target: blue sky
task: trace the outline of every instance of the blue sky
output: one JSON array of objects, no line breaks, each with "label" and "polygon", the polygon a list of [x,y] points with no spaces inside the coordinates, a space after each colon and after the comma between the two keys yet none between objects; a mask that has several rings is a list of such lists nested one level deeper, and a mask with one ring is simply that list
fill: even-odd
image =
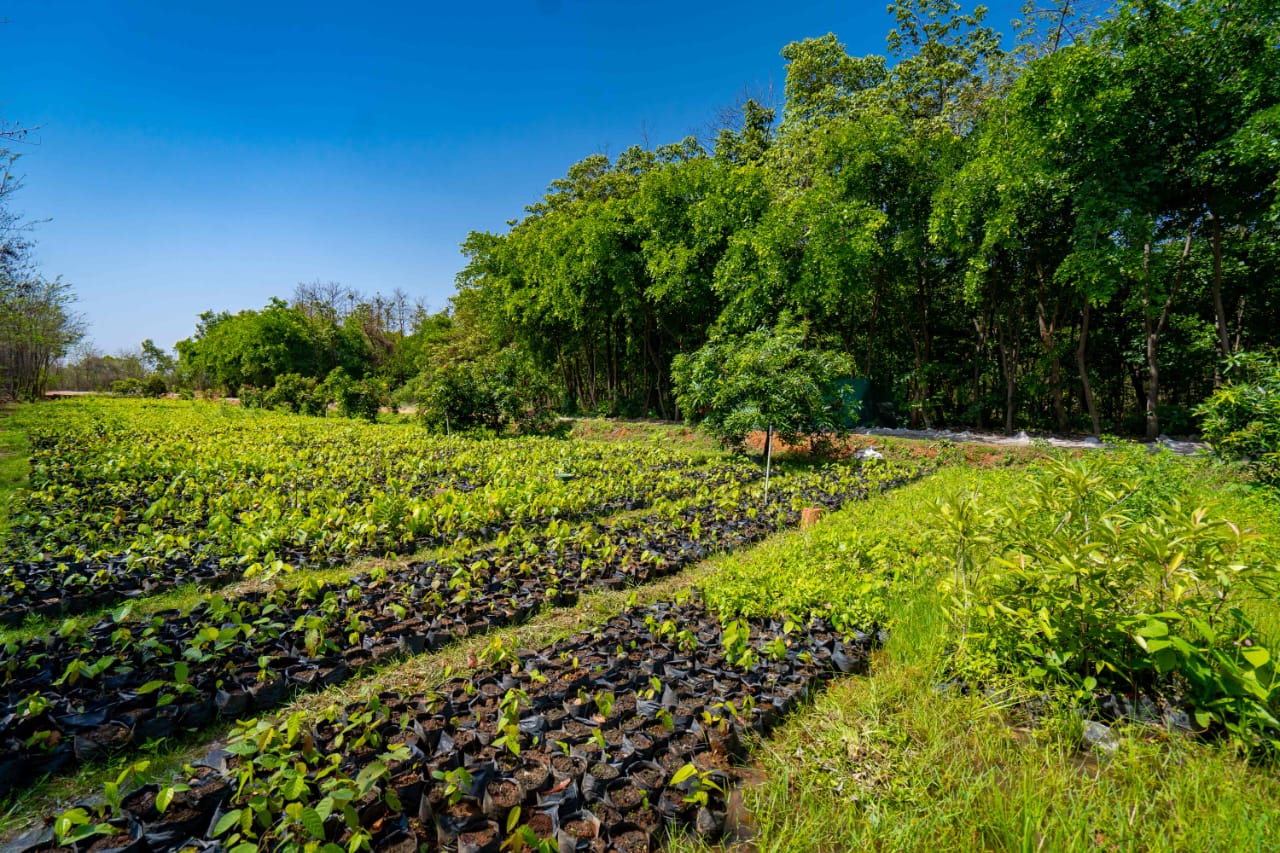
[{"label": "blue sky", "polygon": [[[105,352],[134,347],[148,336],[165,347],[192,333],[200,311],[260,307],[273,295],[288,297],[298,281],[334,280],[367,292],[402,289],[437,309],[445,306],[462,260],[457,248],[470,230],[501,230],[574,162],[595,151],[614,154],[646,137],[655,145],[706,132],[716,113],[748,92],[782,91],[785,69],[778,51],[790,41],[835,32],[854,54],[881,53],[891,21],[882,2],[596,2],[541,0],[499,3],[155,2],[8,0],[0,10],[0,118],[37,129],[19,148],[25,186],[11,204],[31,219],[39,219],[37,258],[44,273],[73,283],[93,341]],[[990,22],[1004,33],[1020,2],[990,2]]]}]

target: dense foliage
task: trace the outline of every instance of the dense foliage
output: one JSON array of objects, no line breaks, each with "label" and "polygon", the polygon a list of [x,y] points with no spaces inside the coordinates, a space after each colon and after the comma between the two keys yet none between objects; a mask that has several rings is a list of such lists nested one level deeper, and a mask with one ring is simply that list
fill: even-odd
[{"label": "dense foliage", "polygon": [[1105,701],[1104,713],[1141,719],[1145,717],[1199,731],[1226,732],[1250,748],[1280,746],[1280,685],[1275,678],[1275,638],[1255,625],[1260,613],[1280,591],[1273,547],[1195,501],[1186,473],[1170,460],[1159,463],[1088,457],[1046,462],[1002,501],[976,491],[956,493],[939,503],[933,517],[951,558],[951,577],[946,581],[957,646],[949,666],[959,675],[981,681],[996,673],[1016,676],[1039,688],[1068,689],[1091,701]]}]

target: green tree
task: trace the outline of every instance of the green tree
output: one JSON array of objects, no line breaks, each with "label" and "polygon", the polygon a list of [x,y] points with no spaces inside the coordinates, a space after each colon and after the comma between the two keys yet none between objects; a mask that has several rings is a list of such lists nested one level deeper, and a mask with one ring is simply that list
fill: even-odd
[{"label": "green tree", "polygon": [[45,395],[54,366],[84,335],[83,322],[72,310],[75,297],[69,284],[30,275],[15,279],[0,270],[0,370],[5,395],[10,399],[36,401]]},{"label": "green tree", "polygon": [[739,446],[750,431],[773,428],[784,441],[795,444],[803,437],[824,435],[841,430],[841,421],[830,394],[833,381],[849,374],[850,360],[841,353],[806,346],[805,330],[782,320],[774,329],[762,328],[743,335],[716,335],[695,353],[676,356],[673,366],[677,397],[688,421],[701,421],[701,426],[728,446]]}]

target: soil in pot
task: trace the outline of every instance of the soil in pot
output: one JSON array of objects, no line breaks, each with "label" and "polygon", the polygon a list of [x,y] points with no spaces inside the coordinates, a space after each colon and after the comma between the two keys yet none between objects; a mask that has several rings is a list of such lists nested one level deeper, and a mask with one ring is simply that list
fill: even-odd
[{"label": "soil in pot", "polygon": [[458,853],[497,853],[500,845],[500,831],[496,823],[490,821],[480,828],[464,831],[458,835]]},{"label": "soil in pot", "polygon": [[620,776],[618,768],[603,762],[595,762],[584,775],[582,788],[584,796],[590,800],[596,800],[603,796],[606,786]]},{"label": "soil in pot", "polygon": [[629,779],[624,779],[616,782],[608,787],[607,791],[610,803],[621,812],[628,812],[641,806],[646,801],[646,791]]},{"label": "soil in pot", "polygon": [[615,827],[611,835],[611,847],[622,853],[648,853],[651,849],[651,835],[636,824],[623,823]]},{"label": "soil in pot", "polygon": [[534,835],[541,839],[549,839],[553,837],[555,833],[555,823],[550,814],[540,811],[535,811],[525,823],[525,824]]},{"label": "soil in pot", "polygon": [[561,832],[576,840],[592,839],[598,837],[600,830],[600,822],[595,816],[588,812],[576,812],[561,818]]},{"label": "soil in pot", "polygon": [[524,791],[517,782],[505,779],[498,779],[487,784],[485,789],[484,810],[487,816],[501,823],[505,823],[506,818],[511,809],[521,804],[524,799]]},{"label": "soil in pot", "polygon": [[516,770],[514,777],[524,790],[532,794],[540,793],[548,787],[552,779],[549,767],[544,764],[531,761],[525,761],[520,768]]}]

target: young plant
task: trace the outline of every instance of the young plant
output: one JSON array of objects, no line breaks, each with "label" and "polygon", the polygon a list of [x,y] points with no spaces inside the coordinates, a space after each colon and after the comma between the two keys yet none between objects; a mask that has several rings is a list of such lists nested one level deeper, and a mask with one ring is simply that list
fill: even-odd
[{"label": "young plant", "polygon": [[432,772],[432,778],[444,783],[444,794],[450,805],[456,805],[470,790],[474,781],[472,776],[463,766],[445,771],[436,770]]},{"label": "young plant", "polygon": [[700,771],[692,762],[684,765],[674,773],[669,784],[673,787],[679,787],[685,784],[686,794],[683,801],[701,807],[708,807],[711,792],[722,792],[723,788],[715,782],[710,771]]}]

